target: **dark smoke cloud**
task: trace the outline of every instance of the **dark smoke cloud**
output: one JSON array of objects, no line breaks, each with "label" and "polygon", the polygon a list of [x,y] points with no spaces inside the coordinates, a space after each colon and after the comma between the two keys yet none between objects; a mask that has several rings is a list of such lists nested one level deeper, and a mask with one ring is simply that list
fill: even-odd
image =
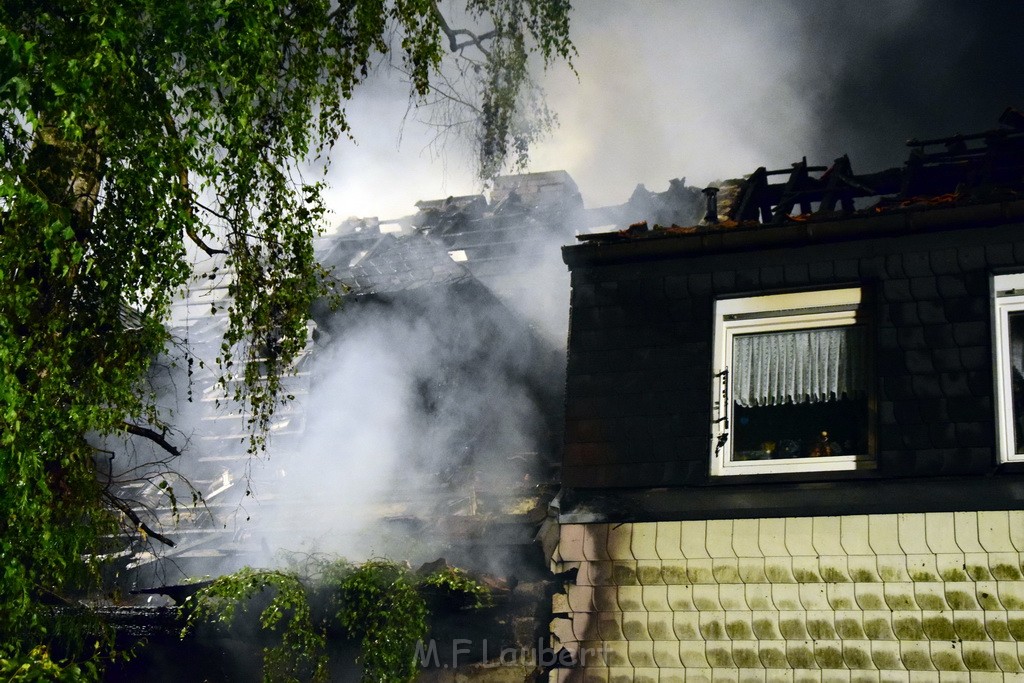
[{"label": "dark smoke cloud", "polygon": [[575,39],[581,53],[576,62],[580,82],[556,69],[549,77],[549,89],[562,126],[535,155],[539,165],[567,167],[589,203],[620,201],[638,181],[660,190],[670,177],[686,176],[692,184],[749,173],[759,166],[782,168],[806,155],[811,163],[822,164],[848,152],[857,171],[872,171],[902,163],[907,154],[905,140],[988,130],[1007,105],[1024,106],[1024,44],[1020,39],[1024,4],[992,1],[974,3],[963,0],[863,0],[855,2],[800,0],[706,2],[655,0],[627,4],[605,0],[589,0],[576,6]]},{"label": "dark smoke cloud", "polygon": [[797,78],[797,90],[805,92],[814,104],[815,115],[808,133],[813,155],[824,160],[847,151],[862,171],[900,163],[907,153],[900,143],[906,139],[940,137],[959,132],[970,133],[996,128],[997,117],[1006,106],[1024,107],[1024,44],[1021,40],[1021,28],[1024,24],[1024,4],[998,1],[936,0],[901,2],[826,3],[796,0],[791,3],[798,15],[804,68]]}]

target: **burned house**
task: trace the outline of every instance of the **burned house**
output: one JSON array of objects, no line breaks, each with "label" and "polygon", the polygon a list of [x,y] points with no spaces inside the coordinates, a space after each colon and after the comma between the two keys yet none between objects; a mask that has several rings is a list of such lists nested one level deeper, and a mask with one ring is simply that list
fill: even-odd
[{"label": "burned house", "polygon": [[554,601],[553,639],[575,653],[577,668],[554,673],[552,680],[623,681],[799,681],[1018,680],[1024,670],[1024,380],[1024,128],[1011,110],[996,131],[914,142],[905,166],[859,175],[845,156],[826,169],[801,161],[782,171],[759,169],[744,179],[709,191],[707,217],[700,225],[642,226],[587,236],[562,251],[572,279],[560,537],[552,559],[554,570],[579,572]]}]

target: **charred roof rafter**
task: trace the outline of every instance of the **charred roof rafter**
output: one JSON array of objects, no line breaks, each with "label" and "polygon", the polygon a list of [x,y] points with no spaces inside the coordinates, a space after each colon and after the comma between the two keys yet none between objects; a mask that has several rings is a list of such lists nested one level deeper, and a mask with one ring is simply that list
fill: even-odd
[{"label": "charred roof rafter", "polygon": [[[910,154],[903,166],[865,174],[855,174],[848,154],[835,159],[831,166],[809,166],[806,157],[786,168],[771,170],[761,166],[743,180],[726,182],[717,198],[718,221],[708,220],[701,226],[657,226],[650,232],[628,231],[578,235],[578,240],[597,243],[621,240],[719,231],[737,227],[751,227],[827,220],[932,205],[957,205],[1019,198],[1024,195],[1024,113],[1009,107],[998,120],[1005,127],[968,135],[958,134],[943,138],[909,140]],[[858,211],[854,200],[875,197],[878,201],[866,211]],[[771,182],[775,176],[786,176],[782,182]]]}]

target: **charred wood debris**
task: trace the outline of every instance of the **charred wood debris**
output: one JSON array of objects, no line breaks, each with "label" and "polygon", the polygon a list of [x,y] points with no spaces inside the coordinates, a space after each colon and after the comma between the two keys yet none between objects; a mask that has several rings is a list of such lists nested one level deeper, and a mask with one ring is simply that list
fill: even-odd
[{"label": "charred wood debris", "polygon": [[770,170],[763,166],[743,178],[724,181],[701,190],[706,206],[700,222],[689,223],[637,221],[625,229],[576,235],[580,242],[602,243],[685,234],[700,234],[820,221],[861,218],[888,213],[1019,199],[1024,191],[1024,112],[1008,107],[997,120],[1001,127],[973,134],[958,134],[942,138],[907,140],[910,153],[903,166],[865,174],[855,174],[849,155],[836,158],[831,166],[810,166],[805,156],[789,168]]}]

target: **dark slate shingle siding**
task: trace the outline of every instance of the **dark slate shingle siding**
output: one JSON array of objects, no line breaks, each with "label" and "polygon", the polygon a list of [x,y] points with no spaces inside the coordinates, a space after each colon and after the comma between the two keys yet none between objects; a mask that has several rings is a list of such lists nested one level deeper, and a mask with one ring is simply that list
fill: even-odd
[{"label": "dark slate shingle siding", "polygon": [[954,230],[933,235],[875,239],[738,254],[722,254],[600,266],[577,266],[573,273],[567,405],[569,422],[563,482],[575,487],[652,487],[707,484],[708,480],[713,313],[715,298],[855,285],[863,285],[874,330],[878,470],[873,476],[989,475],[996,465],[989,284],[993,268],[1024,267],[1023,225],[974,230]]}]

